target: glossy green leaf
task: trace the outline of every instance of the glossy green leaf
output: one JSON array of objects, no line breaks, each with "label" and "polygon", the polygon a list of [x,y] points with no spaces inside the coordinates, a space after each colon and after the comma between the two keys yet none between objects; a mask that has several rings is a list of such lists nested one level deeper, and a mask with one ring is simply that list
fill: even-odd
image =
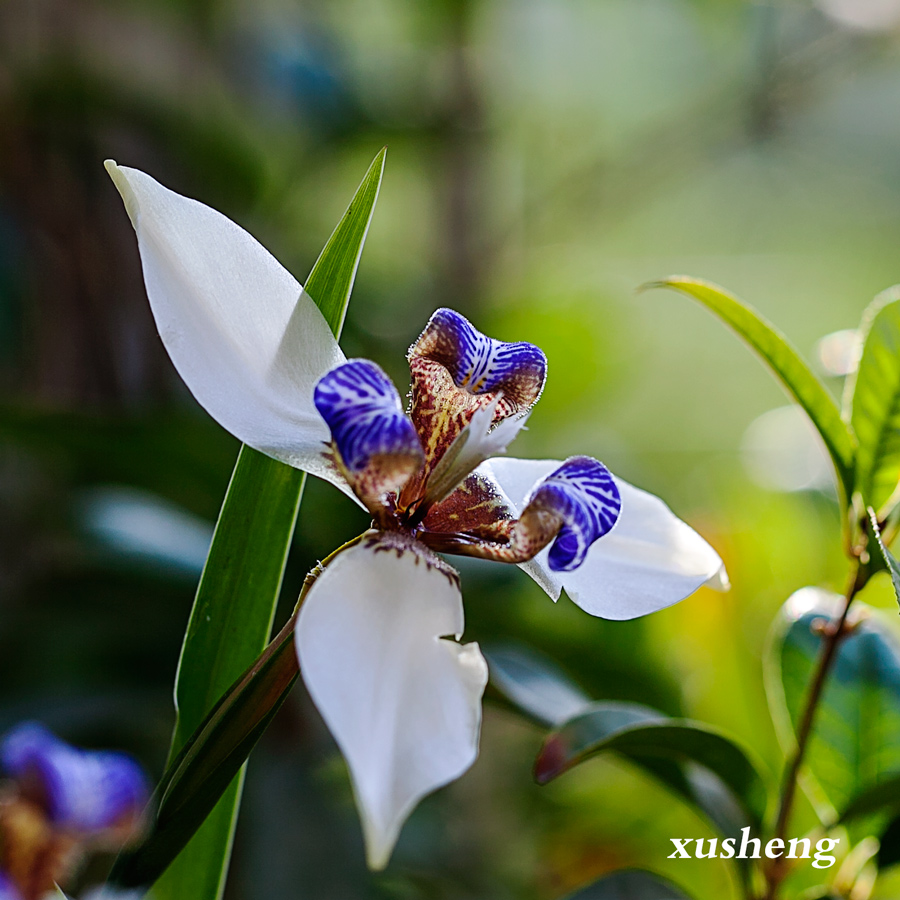
[{"label": "glossy green leaf", "polygon": [[[530,648],[518,645],[503,645],[484,649],[489,665],[491,692],[488,696],[499,696],[510,706],[540,726],[558,728],[583,713],[592,712],[602,716],[610,727],[617,727],[622,722],[671,721],[655,710],[631,704],[596,704],[550,660]],[[736,835],[747,822],[747,815],[731,790],[712,772],[703,766],[679,756],[660,756],[653,747],[649,752],[622,746],[615,749],[649,775],[663,784],[702,814],[722,833],[728,836]]]},{"label": "glossy green leaf", "polygon": [[883,542],[880,528],[874,510],[869,508],[869,526],[871,534],[875,539],[880,554],[890,575],[896,598],[900,604],[900,563]]},{"label": "glossy green leaf", "polygon": [[[222,509],[185,636],[176,682],[177,722],[171,750],[174,760],[222,695],[262,651],[268,640],[302,492],[305,475],[244,446],[241,450]],[[386,154],[380,151],[306,281],[306,290],[322,311],[335,334],[339,335],[380,184]],[[224,888],[242,786],[243,769],[226,789],[213,811],[154,888],[155,900],[219,900]],[[168,831],[172,839],[162,852],[158,840],[154,844],[154,869],[175,857],[183,845],[183,833]]]},{"label": "glossy green leaf", "polygon": [[714,284],[682,276],[677,276],[647,284],[645,288],[665,287],[674,289],[691,296],[717,315],[755,350],[805,411],[817,428],[834,463],[840,484],[848,498],[853,495],[853,471],[856,448],[856,439],[842,419],[836,402],[783,334],[751,307]]},{"label": "glossy green leaf", "polygon": [[481,648],[488,662],[491,688],[513,707],[537,724],[556,728],[591,705],[591,699],[550,660],[536,651],[524,646],[508,644]]},{"label": "glossy green leaf", "polygon": [[[870,790],[880,791],[885,778],[900,774],[900,649],[894,637],[863,604],[856,600],[852,613],[859,620],[850,622],[851,632],[841,640],[819,703],[805,757],[809,776],[803,782],[822,819],[829,822],[835,817],[835,810],[847,810],[859,796]],[[844,599],[812,587],[796,592],[783,607],[773,631],[766,662],[766,683],[770,706],[785,751],[792,752],[797,725],[822,648],[822,630],[839,612]]]},{"label": "glossy green leaf", "polygon": [[644,870],[630,869],[615,872],[576,892],[567,896],[566,900],[690,900],[690,896],[674,883],[660,876]]},{"label": "glossy green leaf", "polygon": [[[615,751],[633,760],[660,778],[674,790],[699,807],[726,833],[733,834],[735,825],[759,828],[765,813],[767,799],[765,785],[755,765],[739,745],[711,727],[686,720],[667,717],[649,708],[633,704],[599,702],[566,723],[546,739],[535,764],[535,776],[539,783],[545,783],[593,756],[604,751]],[[725,804],[719,812],[713,799],[711,810],[696,802],[705,786]]]},{"label": "glossy green leaf", "polygon": [[850,422],[858,441],[856,464],[855,487],[861,493],[865,503],[880,511],[894,494],[900,480],[900,285],[880,294],[866,311],[863,321],[864,346],[857,373],[847,381],[845,396],[845,417]]}]

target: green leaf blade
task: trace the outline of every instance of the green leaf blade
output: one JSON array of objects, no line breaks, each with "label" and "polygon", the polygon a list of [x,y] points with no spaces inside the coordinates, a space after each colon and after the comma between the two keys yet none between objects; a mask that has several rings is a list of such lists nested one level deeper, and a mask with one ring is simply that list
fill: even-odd
[{"label": "green leaf blade", "polygon": [[671,288],[687,295],[698,301],[733,329],[762,359],[805,411],[817,428],[834,463],[839,483],[848,499],[853,494],[853,470],[856,451],[856,440],[842,418],[836,402],[782,333],[751,307],[712,283],[683,276],[673,277],[644,285],[642,289],[657,288]]},{"label": "green leaf blade", "polygon": [[[755,764],[738,744],[711,727],[687,720],[667,717],[652,709],[634,704],[598,702],[547,737],[535,765],[535,776],[539,783],[545,783],[601,752],[615,751],[636,762],[702,811],[717,827],[734,834],[734,826],[749,825],[759,830],[766,810],[767,794],[765,784]],[[716,808],[707,809],[699,802],[691,783],[695,765],[716,778],[741,810],[738,818]],[[677,767],[657,765],[659,760],[677,763]]]},{"label": "green leaf blade", "polygon": [[[306,475],[245,446],[241,451],[224,501],[185,636],[176,681],[177,718],[170,759],[176,756],[222,695],[261,653],[268,642]],[[242,768],[185,848],[185,834],[167,827],[170,843],[153,843],[153,864],[145,870],[154,877],[171,863],[154,888],[154,900],[220,900],[224,890],[243,779]],[[304,287],[324,315],[335,336],[339,336],[383,174],[385,155],[384,149],[376,157],[311,272]],[[141,865],[140,849],[131,857],[131,865]]]},{"label": "green leaf blade", "polygon": [[876,297],[863,318],[864,346],[857,373],[847,383],[845,415],[849,420],[859,443],[856,459],[856,489],[860,491],[866,504],[880,511],[894,495],[900,480],[900,286],[896,286]]},{"label": "green leaf blade", "polygon": [[375,157],[342,218],[327,242],[311,271],[304,286],[307,293],[313,298],[335,335],[339,337],[342,330],[355,277],[380,189],[386,156],[385,147]]}]

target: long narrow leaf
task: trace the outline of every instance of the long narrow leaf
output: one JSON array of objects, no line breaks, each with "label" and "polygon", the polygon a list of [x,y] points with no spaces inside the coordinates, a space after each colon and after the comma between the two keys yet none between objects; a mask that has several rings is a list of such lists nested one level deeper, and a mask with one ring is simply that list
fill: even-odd
[{"label": "long narrow leaf", "polygon": [[848,498],[852,496],[854,459],[856,451],[856,440],[842,419],[836,402],[782,333],[752,308],[716,285],[704,281],[683,276],[675,276],[645,285],[645,289],[660,287],[675,289],[694,298],[718,316],[755,350],[810,417],[819,432],[834,463],[840,485]]},{"label": "long narrow leaf", "polygon": [[[304,475],[245,446],[241,450],[222,509],[185,636],[176,682],[177,722],[171,750],[174,759],[217,701],[262,651],[268,640],[304,484]],[[306,290],[322,311],[335,335],[339,335],[380,185],[386,151],[380,151],[306,281]],[[219,900],[223,893],[243,779],[242,769],[207,819],[154,888],[156,900]],[[147,867],[148,873],[159,871],[181,848],[171,843],[161,855],[151,833],[147,846],[154,847],[153,865]],[[140,862],[139,852],[130,859],[133,866]]]},{"label": "long narrow leaf", "polygon": [[152,831],[135,851],[123,853],[117,862],[114,875],[117,886],[129,888],[152,883],[186,844],[206,818],[242,767],[247,757],[285,700],[299,673],[298,663],[293,642],[293,618],[250,668],[211,710],[202,724],[170,765],[157,788],[158,807]]}]

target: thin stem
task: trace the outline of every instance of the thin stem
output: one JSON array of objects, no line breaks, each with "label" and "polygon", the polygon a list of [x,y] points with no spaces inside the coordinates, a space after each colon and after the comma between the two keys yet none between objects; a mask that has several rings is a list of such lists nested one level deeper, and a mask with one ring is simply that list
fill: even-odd
[{"label": "thin stem", "polygon": [[[855,559],[848,581],[841,613],[837,620],[829,625],[824,633],[824,642],[817,666],[813,676],[796,735],[796,748],[785,772],[779,809],[774,831],[774,837],[782,840],[786,838],[787,828],[795,797],[799,772],[804,760],[818,706],[832,665],[841,641],[847,633],[846,625],[849,611],[855,596],[865,583],[864,569],[859,565],[859,560]],[[767,889],[763,900],[776,900],[778,888],[787,873],[787,869],[782,859],[777,859],[766,872]]]}]

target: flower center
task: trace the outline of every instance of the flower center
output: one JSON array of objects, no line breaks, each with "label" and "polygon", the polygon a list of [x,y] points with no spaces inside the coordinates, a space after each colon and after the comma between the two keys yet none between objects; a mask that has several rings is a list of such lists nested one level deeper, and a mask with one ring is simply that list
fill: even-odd
[{"label": "flower center", "polygon": [[513,562],[528,560],[555,538],[550,558],[551,568],[565,569],[580,566],[589,545],[614,525],[620,508],[618,492],[608,470],[596,461],[582,456],[568,461],[535,488],[517,520],[501,489],[477,468],[488,459],[504,452],[543,389],[547,362],[541,350],[530,343],[503,343],[480,334],[465,318],[450,310],[438,309],[408,353],[412,384],[408,416],[392,382],[378,366],[367,360],[351,360],[327,373],[317,384],[313,401],[331,430],[333,460],[382,531],[404,532],[437,550]]}]

